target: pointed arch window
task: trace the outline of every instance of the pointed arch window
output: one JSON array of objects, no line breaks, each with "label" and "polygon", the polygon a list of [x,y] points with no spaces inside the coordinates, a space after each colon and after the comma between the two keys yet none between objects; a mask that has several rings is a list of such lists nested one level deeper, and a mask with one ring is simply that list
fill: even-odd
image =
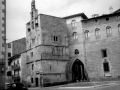
[{"label": "pointed arch window", "polygon": [[72,20],[71,24],[73,29],[77,27],[76,20]]},{"label": "pointed arch window", "polygon": [[79,50],[77,49],[76,48],[74,53],[76,54],[74,55],[79,54]]},{"label": "pointed arch window", "polygon": [[112,34],[111,26],[107,26],[106,28],[106,32],[107,36],[111,36]]},{"label": "pointed arch window", "polygon": [[77,33],[78,32],[73,32],[73,39],[77,39],[78,38]]},{"label": "pointed arch window", "polygon": [[85,38],[88,38],[89,36],[89,30],[85,30]]},{"label": "pointed arch window", "polygon": [[120,34],[120,24],[118,24],[118,30]]}]

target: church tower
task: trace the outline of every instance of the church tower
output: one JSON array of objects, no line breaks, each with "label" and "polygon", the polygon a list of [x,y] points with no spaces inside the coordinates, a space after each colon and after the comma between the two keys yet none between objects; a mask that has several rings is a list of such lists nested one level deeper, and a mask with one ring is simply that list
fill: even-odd
[{"label": "church tower", "polygon": [[33,20],[36,16],[37,18],[38,12],[38,11],[35,6],[35,0],[32,0],[31,5],[31,20]]}]

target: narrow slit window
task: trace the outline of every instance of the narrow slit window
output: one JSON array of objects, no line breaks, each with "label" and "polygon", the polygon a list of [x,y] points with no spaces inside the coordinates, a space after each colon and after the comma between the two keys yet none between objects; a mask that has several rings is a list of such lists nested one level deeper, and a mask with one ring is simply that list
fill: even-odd
[{"label": "narrow slit window", "polygon": [[101,50],[102,54],[103,59],[104,58],[107,57],[107,51],[108,50],[105,49]]}]

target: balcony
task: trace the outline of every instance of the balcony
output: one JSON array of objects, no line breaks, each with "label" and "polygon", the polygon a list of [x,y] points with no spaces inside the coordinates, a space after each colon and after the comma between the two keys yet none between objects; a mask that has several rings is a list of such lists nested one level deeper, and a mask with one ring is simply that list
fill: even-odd
[{"label": "balcony", "polygon": [[20,64],[16,64],[10,67],[12,67],[12,70],[20,70]]},{"label": "balcony", "polygon": [[18,75],[12,75],[12,79],[15,80],[20,79],[20,76]]}]

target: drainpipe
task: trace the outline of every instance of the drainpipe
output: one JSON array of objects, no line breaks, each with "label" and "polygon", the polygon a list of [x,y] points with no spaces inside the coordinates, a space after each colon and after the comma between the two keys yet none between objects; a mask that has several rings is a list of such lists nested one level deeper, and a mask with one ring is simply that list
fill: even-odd
[{"label": "drainpipe", "polygon": [[83,28],[83,40],[84,53],[85,62],[86,68],[86,74],[85,72],[87,79],[88,80],[89,80],[88,73],[87,62],[86,49],[86,44],[85,33],[84,32],[85,32]]}]

